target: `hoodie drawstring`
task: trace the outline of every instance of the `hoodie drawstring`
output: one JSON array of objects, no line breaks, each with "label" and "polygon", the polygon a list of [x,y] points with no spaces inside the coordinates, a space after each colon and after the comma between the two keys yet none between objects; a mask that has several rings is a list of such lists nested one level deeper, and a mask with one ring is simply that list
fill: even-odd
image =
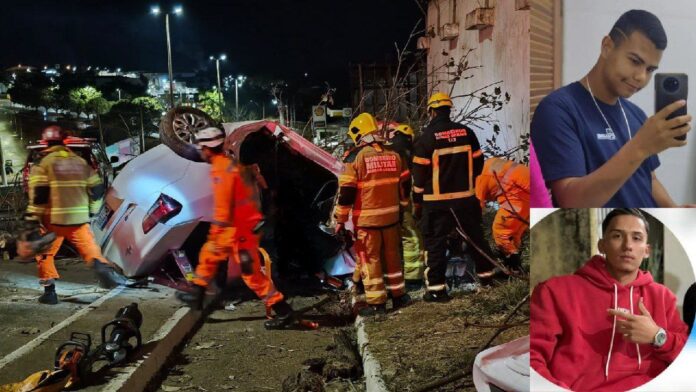
[{"label": "hoodie drawstring", "polygon": [[[636,344],[636,348],[638,355],[638,369],[641,369],[642,359],[639,346],[637,342]],[[631,286],[630,293],[630,302],[631,312],[632,316],[634,314],[633,305],[633,286]]]},{"label": "hoodie drawstring", "polygon": [[[616,325],[616,315],[614,315],[613,319],[612,336],[611,334],[610,346],[608,354],[607,362],[605,368],[605,378],[608,379],[608,371],[611,358],[611,354],[613,349],[613,344],[615,335]],[[614,291],[614,310],[618,310],[618,292],[617,285],[613,283]]]},{"label": "hoodie drawstring", "polygon": [[[605,368],[605,376],[608,380],[608,374],[609,366],[611,359],[611,354],[613,350],[613,346],[616,328],[616,324],[617,316],[613,316],[613,322],[612,333],[611,338],[607,361]],[[618,310],[618,289],[616,284],[613,284],[614,288],[614,310]],[[642,358],[639,346],[636,342],[636,348],[638,355],[638,369],[640,369],[642,364]],[[630,291],[630,310],[632,315],[634,314],[633,307],[633,286],[631,286]]]}]

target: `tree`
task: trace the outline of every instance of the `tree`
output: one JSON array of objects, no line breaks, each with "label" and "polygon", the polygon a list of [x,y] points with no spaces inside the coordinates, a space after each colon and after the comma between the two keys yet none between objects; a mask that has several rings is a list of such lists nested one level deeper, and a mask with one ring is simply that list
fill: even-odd
[{"label": "tree", "polygon": [[51,85],[50,80],[40,73],[21,72],[16,75],[12,86],[8,91],[13,102],[26,106],[36,108],[45,105],[46,90],[50,89]]},{"label": "tree", "polygon": [[204,93],[199,94],[198,101],[198,108],[202,110],[208,114],[212,117],[217,120],[222,120],[222,101],[220,100],[220,96],[217,90],[213,88],[213,90],[202,92]]},{"label": "tree", "polygon": [[[78,112],[86,112],[91,110],[90,102],[98,98],[102,98],[101,92],[94,88],[95,87],[87,86],[86,87],[78,88],[69,91],[69,98],[73,109]],[[97,107],[93,105],[92,107]]]},{"label": "tree", "polygon": [[130,101],[126,100],[122,100],[112,105],[108,113],[101,118],[106,127],[113,129],[115,128],[124,129],[127,134],[132,137],[140,134],[141,126],[146,133],[159,123],[164,106],[157,98],[144,96],[135,98]]},{"label": "tree", "polygon": [[131,103],[141,108],[151,114],[155,114],[159,115],[164,109],[163,105],[157,98],[146,96],[143,96],[132,99]]}]

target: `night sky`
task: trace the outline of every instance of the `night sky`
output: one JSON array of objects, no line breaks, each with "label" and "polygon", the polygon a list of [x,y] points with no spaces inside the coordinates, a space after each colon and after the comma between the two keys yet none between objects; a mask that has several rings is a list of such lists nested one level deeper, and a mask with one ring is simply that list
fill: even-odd
[{"label": "night sky", "polygon": [[348,62],[382,62],[394,56],[394,41],[402,45],[423,14],[414,0],[278,0],[274,1],[240,0],[143,1],[127,0],[116,1],[98,0],[85,1],[65,0],[57,1],[3,0],[0,9],[0,67],[4,68],[21,63],[39,66],[58,63],[64,64],[120,67],[124,70],[167,72],[164,17],[150,15],[151,6],[159,4],[163,11],[177,5],[183,6],[183,16],[170,15],[172,35],[174,73],[209,69],[213,72],[209,56],[224,53],[229,57],[222,67],[223,76],[229,74],[262,75],[289,80],[299,78],[307,71],[315,81],[332,80],[339,85],[348,78]]}]

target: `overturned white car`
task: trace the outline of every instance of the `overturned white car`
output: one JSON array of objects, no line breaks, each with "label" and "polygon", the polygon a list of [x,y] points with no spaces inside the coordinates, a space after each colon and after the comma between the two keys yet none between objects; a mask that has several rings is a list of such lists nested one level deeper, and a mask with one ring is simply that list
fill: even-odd
[{"label": "overturned white car", "polygon": [[[159,271],[167,260],[188,261],[193,265],[197,264],[198,253],[205,240],[212,216],[212,198],[208,164],[202,162],[192,143],[194,132],[215,123],[204,113],[193,108],[175,108],[162,121],[160,136],[164,143],[131,160],[116,178],[106,194],[104,206],[92,224],[96,239],[106,257],[121,267],[128,277],[143,277]],[[263,198],[263,212],[270,227],[264,230],[268,234],[262,244],[274,256],[274,276],[300,269],[308,273],[319,273],[323,270],[330,275],[346,275],[356,267],[353,257],[347,252],[341,239],[322,230],[321,225],[329,220],[337,187],[337,178],[343,167],[341,162],[291,130],[271,121],[223,123],[226,136],[225,147],[244,164],[257,164],[269,187]]]}]

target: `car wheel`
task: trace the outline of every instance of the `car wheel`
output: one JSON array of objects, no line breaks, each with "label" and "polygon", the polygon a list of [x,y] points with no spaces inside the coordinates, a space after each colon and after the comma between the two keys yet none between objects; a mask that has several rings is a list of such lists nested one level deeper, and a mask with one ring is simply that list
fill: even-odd
[{"label": "car wheel", "polygon": [[189,160],[197,162],[201,162],[202,160],[194,144],[195,133],[200,130],[212,126],[220,126],[210,116],[201,110],[189,107],[176,107],[167,112],[160,124],[160,138],[162,142],[180,156]]}]

